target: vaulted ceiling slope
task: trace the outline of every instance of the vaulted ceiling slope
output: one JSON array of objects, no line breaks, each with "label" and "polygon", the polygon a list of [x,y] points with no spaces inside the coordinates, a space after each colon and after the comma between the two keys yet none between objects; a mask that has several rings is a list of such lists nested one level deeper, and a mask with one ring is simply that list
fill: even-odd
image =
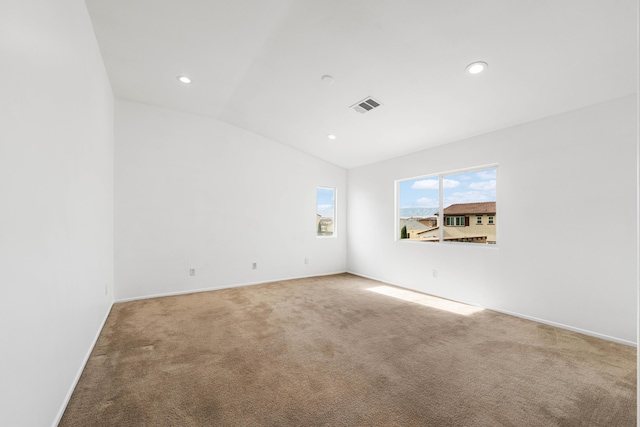
[{"label": "vaulted ceiling slope", "polygon": [[[117,97],[214,117],[303,151],[345,168],[357,167],[456,140],[631,94],[637,92],[637,0],[566,0],[519,1],[507,0],[268,0],[86,0],[114,93]],[[351,109],[352,105],[370,95],[383,105],[363,115]],[[476,60],[490,64],[486,72],[473,76],[465,72],[465,67]],[[192,78],[190,86],[179,83],[175,77],[184,74]],[[331,85],[320,80],[323,75],[334,76]]]}]

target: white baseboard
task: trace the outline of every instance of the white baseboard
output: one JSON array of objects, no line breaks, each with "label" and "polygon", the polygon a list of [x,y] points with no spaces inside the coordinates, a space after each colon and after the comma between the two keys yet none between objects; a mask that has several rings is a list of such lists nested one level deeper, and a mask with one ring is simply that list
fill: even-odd
[{"label": "white baseboard", "polygon": [[291,277],[286,278],[272,279],[265,281],[247,282],[225,285],[203,288],[156,294],[144,295],[140,296],[117,299],[116,298],[115,303],[120,303],[132,301],[156,298],[171,296],[185,295],[189,294],[234,288],[240,287],[253,286],[268,283],[290,280],[303,279],[303,278],[327,276],[346,273],[346,271],[339,271],[337,272],[332,272]]},{"label": "white baseboard", "polygon": [[74,391],[81,376],[92,352],[102,331],[113,306],[114,302],[111,301],[110,305],[92,342],[78,371],[74,380],[65,398],[57,416],[53,423],[52,427],[58,426]]},{"label": "white baseboard", "polygon": [[[637,343],[630,341],[587,330],[551,321],[530,316],[494,307],[482,307],[488,310],[540,323],[568,330],[590,336],[637,348]],[[347,273],[399,287],[416,291],[401,284],[387,281],[350,271],[347,271]],[[465,304],[475,306],[475,304],[470,304],[464,301],[455,301]],[[432,295],[441,298],[447,298],[437,295]]]},{"label": "white baseboard", "polygon": [[633,347],[637,347],[637,343],[595,332],[559,323],[526,315],[492,307],[486,307],[486,309],[497,312],[532,321],[560,328],[606,340]]}]

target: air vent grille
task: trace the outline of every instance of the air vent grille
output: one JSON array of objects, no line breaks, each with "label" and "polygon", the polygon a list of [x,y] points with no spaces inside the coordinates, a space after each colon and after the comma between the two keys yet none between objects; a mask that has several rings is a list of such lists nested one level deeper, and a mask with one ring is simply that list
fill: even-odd
[{"label": "air vent grille", "polygon": [[376,100],[371,97],[368,97],[364,99],[351,106],[350,108],[359,113],[362,114],[366,113],[382,105],[379,101]]}]

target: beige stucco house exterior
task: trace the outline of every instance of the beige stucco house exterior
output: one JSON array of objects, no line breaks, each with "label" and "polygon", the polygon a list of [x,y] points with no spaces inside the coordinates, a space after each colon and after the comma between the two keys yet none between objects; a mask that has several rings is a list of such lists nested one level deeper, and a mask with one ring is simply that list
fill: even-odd
[{"label": "beige stucco house exterior", "polygon": [[334,232],[334,225],[333,218],[322,217],[321,215],[317,214],[316,217],[316,228],[318,236],[333,236]]},{"label": "beige stucco house exterior", "polygon": [[444,209],[444,231],[443,236],[445,241],[465,241],[481,243],[496,244],[496,201],[490,202],[481,202],[454,204]]},{"label": "beige stucco house exterior", "polygon": [[[411,223],[407,223],[408,239],[416,241],[439,241],[439,227],[443,224],[443,241],[454,241],[493,244],[496,244],[496,201],[490,202],[480,202],[453,204],[444,209],[444,220],[438,219],[438,225],[434,227],[426,227],[418,221]],[[409,226],[415,226],[416,223],[422,225],[422,227],[417,226],[409,232]]]}]

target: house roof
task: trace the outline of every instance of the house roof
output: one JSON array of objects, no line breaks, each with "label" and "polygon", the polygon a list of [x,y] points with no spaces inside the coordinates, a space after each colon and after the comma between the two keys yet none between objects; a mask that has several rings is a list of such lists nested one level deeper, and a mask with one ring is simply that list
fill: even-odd
[{"label": "house roof", "polygon": [[425,225],[421,223],[417,220],[412,218],[408,219],[405,219],[401,218],[400,221],[400,226],[406,226],[408,231],[409,230],[426,230],[430,228]]},{"label": "house roof", "polygon": [[496,214],[496,201],[491,202],[482,202],[466,203],[454,204],[444,209],[444,215],[469,214]]},{"label": "house roof", "polygon": [[434,231],[439,229],[439,227],[437,225],[436,227],[432,227],[422,231],[419,231],[417,234],[421,235],[422,234]]}]

